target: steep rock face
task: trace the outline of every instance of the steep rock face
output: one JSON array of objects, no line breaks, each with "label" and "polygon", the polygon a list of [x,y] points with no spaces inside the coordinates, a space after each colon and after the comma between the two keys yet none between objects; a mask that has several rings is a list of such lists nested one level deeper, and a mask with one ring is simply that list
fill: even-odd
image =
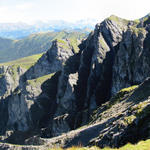
[{"label": "steep rock face", "polygon": [[[1,119],[0,124],[0,133],[3,133],[6,129],[7,123],[13,115],[13,114],[10,113],[10,109],[9,109],[12,101],[7,100],[9,99],[9,98],[15,90],[18,85],[19,85],[19,78],[25,71],[26,70],[20,67],[12,66],[1,66],[0,69],[0,100],[0,117]],[[17,110],[16,108],[15,106],[15,110]],[[9,119],[9,115],[11,115],[10,117]],[[21,106],[22,108],[23,106],[23,105]],[[20,107],[20,105],[18,106]],[[20,116],[20,113],[19,114]],[[21,115],[22,117],[22,114]]]},{"label": "steep rock face", "polygon": [[[57,101],[58,107],[56,111],[55,116],[52,127],[52,135],[54,136],[59,135],[68,131],[76,128],[84,124],[88,121],[89,117],[88,117],[91,110],[96,108],[96,107],[104,102],[109,99],[110,95],[111,82],[112,78],[112,69],[115,52],[115,47],[122,39],[123,31],[127,28],[127,24],[122,24],[116,22],[109,19],[107,19],[100,24],[97,24],[95,30],[90,34],[88,38],[79,45],[80,49],[80,52],[78,57],[75,55],[67,61],[71,64],[66,63],[66,65],[63,70],[59,79],[59,83],[57,97]],[[73,57],[81,61],[77,62],[73,58]]]},{"label": "steep rock face", "polygon": [[[74,86],[72,84],[70,90],[67,88],[70,83],[69,76],[72,75],[72,71],[67,76],[64,70],[59,81],[58,91],[57,96],[58,108],[56,112],[56,118],[54,122],[58,122],[53,129],[61,128],[60,134],[61,134],[84,124],[88,121],[90,112],[98,106],[109,100],[110,97],[121,89],[130,86],[140,84],[145,78],[149,76],[149,47],[148,43],[149,39],[149,26],[147,23],[146,27],[141,25],[140,26],[141,22],[137,23],[133,21],[124,20],[115,16],[112,16],[105,20],[101,23],[96,25],[94,32],[91,33],[88,38],[79,45],[81,54],[80,58],[79,69],[73,72],[78,74],[78,78],[76,78]],[[74,127],[69,121],[70,115],[74,123]],[[57,135],[59,135],[59,131],[57,131]],[[73,112],[76,112],[73,117]],[[75,104],[73,106],[72,100]]]},{"label": "steep rock face", "polygon": [[93,37],[93,33],[91,33],[87,40],[84,41],[80,46],[80,53],[75,55],[72,57],[68,59],[59,79],[59,83],[57,97],[57,103],[58,105],[53,122],[51,131],[53,136],[59,135],[73,129],[77,128],[82,122],[82,113],[81,113],[84,109],[84,99],[86,94],[87,82],[90,69],[91,58],[93,52],[94,44],[89,44],[87,47],[87,43],[92,43]]},{"label": "steep rock face", "polygon": [[129,28],[125,34],[124,34],[122,42],[121,42],[116,55],[114,64],[113,69],[113,76],[112,93],[116,93],[116,92],[124,87],[128,87],[128,86],[140,84],[145,78],[149,76],[150,71],[149,54],[150,56],[149,45],[145,43],[147,43],[149,39],[148,37],[149,33],[143,28],[131,28],[133,27]]},{"label": "steep rock face", "polygon": [[30,125],[31,120],[28,107],[27,108],[27,103],[24,97],[22,96],[24,95],[18,95],[14,96],[10,96],[8,100],[8,118],[7,127],[11,129],[12,129],[13,126],[15,131],[16,130],[24,131],[28,130],[31,124]]},{"label": "steep rock face", "polygon": [[[61,70],[67,59],[74,54],[73,50],[68,41],[59,41],[57,40],[53,42],[53,46],[39,59],[35,65],[25,72],[22,71],[21,68],[14,68],[18,70],[16,72],[12,71],[12,66],[5,67],[1,66],[1,76],[0,81],[4,84],[1,88],[1,98],[0,105],[2,113],[1,118],[1,124],[4,129],[0,131],[10,130],[17,131],[26,131],[30,129],[35,128],[44,127],[48,122],[51,117],[47,117],[53,114],[56,108],[56,103],[55,98],[56,100],[57,86],[58,78]],[[7,118],[2,119],[4,115]]]},{"label": "steep rock face", "polygon": [[68,131],[75,128],[75,115],[77,111],[76,110],[76,100],[74,90],[75,92],[75,87],[77,83],[78,77],[78,70],[80,59],[80,54],[76,54],[68,59],[63,69],[59,78],[59,82],[58,87],[56,100],[57,104],[56,114],[55,112],[53,123],[52,121],[52,128],[51,132],[52,136],[60,135],[60,134]]},{"label": "steep rock face", "polygon": [[97,24],[95,30],[94,34],[95,38],[94,39],[95,43],[94,47],[94,51],[91,62],[91,67],[90,74],[88,80],[88,85],[87,96],[86,98],[88,102],[86,104],[90,105],[91,102],[95,99],[95,100],[98,106],[99,105],[107,100],[110,96],[110,92],[109,90],[111,87],[112,70],[113,62],[115,54],[115,46],[122,40],[122,36],[123,30],[125,30],[126,26],[124,24],[124,28],[123,27],[121,28],[120,24],[109,19],[106,19],[105,21],[100,24]]},{"label": "steep rock face", "polygon": [[[10,116],[8,122],[5,124],[11,129],[16,130],[20,130],[24,131],[34,126],[39,126],[44,127],[46,122],[52,124],[51,131],[52,136],[58,135],[62,133],[80,126],[82,124],[86,123],[88,119],[89,110],[95,109],[99,105],[104,102],[109,98],[110,94],[111,81],[112,73],[112,68],[115,50],[115,48],[122,39],[122,33],[127,27],[127,22],[118,18],[118,22],[114,21],[117,17],[112,16],[113,19],[107,19],[103,22],[101,24],[97,24],[94,32],[90,34],[88,38],[79,46],[80,50],[79,54],[74,54],[75,52],[74,48],[68,40],[63,41],[59,40],[54,41],[51,48],[40,58],[36,64],[24,73],[24,74],[17,78],[16,86],[13,86],[14,93],[9,97],[7,99],[8,108],[7,115]],[[54,88],[54,94],[49,94],[49,91],[43,92],[45,91],[44,87],[50,89]],[[48,114],[52,114],[55,113],[54,120],[49,119]],[[55,77],[54,73],[62,70],[60,77],[57,74]],[[58,87],[53,85],[54,81],[57,83],[58,81]],[[61,131],[55,131],[58,127]],[[20,117],[24,118],[20,122]],[[17,107],[14,109],[15,105]]]},{"label": "steep rock face", "polygon": [[[112,68],[115,55],[117,46],[122,39],[122,35],[125,30],[126,30],[128,22],[125,20],[115,17],[116,16],[111,16],[111,18],[105,19],[101,24],[97,24],[94,31],[93,35],[88,37],[90,38],[91,37],[91,40],[87,40],[83,49],[83,54],[81,57],[81,62],[79,72],[79,79],[78,83],[80,95],[76,95],[82,99],[78,101],[82,102],[82,100],[84,104],[83,104],[85,108],[90,108],[88,107],[95,108],[97,104],[98,106],[109,98],[111,85],[112,73]],[[117,18],[117,22],[113,20],[115,19]],[[82,93],[83,87],[85,91],[83,91]],[[84,85],[82,82],[85,81]],[[80,84],[80,80],[82,80],[82,81]],[[83,109],[80,104],[81,109]]]},{"label": "steep rock face", "polygon": [[63,66],[68,58],[74,54],[74,50],[72,46],[70,45],[69,41],[65,40],[55,40],[54,42],[53,40],[52,46],[38,61],[33,67],[26,72],[26,78],[28,79],[32,79],[48,74],[56,72],[62,70]]},{"label": "steep rock face", "polygon": [[0,66],[0,83],[1,81],[0,87],[1,91],[0,89],[0,100],[3,96],[3,98],[11,94],[19,84],[19,78],[25,71],[26,70],[20,67],[10,66]]}]

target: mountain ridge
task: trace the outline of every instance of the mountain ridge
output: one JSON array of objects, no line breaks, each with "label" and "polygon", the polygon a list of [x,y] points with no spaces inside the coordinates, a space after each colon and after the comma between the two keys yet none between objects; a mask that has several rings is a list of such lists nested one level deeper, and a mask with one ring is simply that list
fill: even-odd
[{"label": "mountain ridge", "polygon": [[48,32],[31,34],[31,35],[25,38],[19,40],[15,40],[0,38],[0,61],[1,63],[4,62],[10,61],[24,57],[44,52],[51,47],[51,44],[53,40],[58,39],[64,39],[68,38],[73,44],[74,48],[75,46],[78,50],[77,43],[81,43],[79,42],[89,34],[81,31],[78,32],[74,31],[66,32],[68,31],[62,31],[58,32]]},{"label": "mountain ridge", "polygon": [[[145,140],[149,138],[149,126],[150,120],[148,119],[149,113],[149,96],[150,80],[149,76],[150,60],[149,56],[150,52],[149,42],[150,40],[150,27],[149,18],[145,21],[129,21],[115,16],[111,16],[95,26],[94,31],[78,45],[80,51],[76,51],[69,40],[54,40],[50,49],[45,53],[29,68],[25,70],[20,66],[15,69],[13,65],[5,66],[0,66],[0,80],[3,86],[0,86],[1,91],[0,100],[0,106],[1,110],[0,119],[5,115],[5,119],[1,119],[0,129],[2,137],[1,142],[8,143],[40,146],[41,149],[51,148],[55,146],[66,148],[80,144],[87,146],[97,145],[102,148],[109,146],[115,148],[122,146],[129,142],[135,143],[141,140]],[[32,147],[27,147],[27,149],[32,149]],[[27,132],[31,133],[26,135]],[[17,148],[17,146],[12,148]]]}]

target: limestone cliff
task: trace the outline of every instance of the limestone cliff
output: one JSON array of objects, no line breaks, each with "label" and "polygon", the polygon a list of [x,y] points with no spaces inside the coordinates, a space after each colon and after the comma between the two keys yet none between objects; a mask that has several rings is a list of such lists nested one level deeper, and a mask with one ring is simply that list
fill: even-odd
[{"label": "limestone cliff", "polygon": [[[74,48],[70,45],[69,41],[59,41],[57,40],[53,42],[51,49],[48,50],[47,53],[43,54],[39,60],[32,66],[28,69],[26,69],[9,64],[9,66],[2,65],[0,69],[1,75],[1,98],[0,103],[1,113],[0,118],[1,116],[0,132],[3,134],[8,132],[9,130],[14,131],[22,131],[24,132],[29,130],[44,127],[52,117],[48,117],[48,115],[52,115],[54,113],[56,105],[55,96],[56,98],[57,86],[58,78],[63,67],[66,61],[70,56],[74,55]],[[5,138],[7,139],[7,135]]]},{"label": "limestone cliff", "polygon": [[[138,85],[144,81],[149,75],[149,48],[148,44],[149,38],[149,17],[146,22],[140,21],[130,21],[119,18],[115,16],[111,16],[105,20],[101,23],[96,25],[95,30],[90,34],[88,38],[79,45],[80,49],[80,63],[73,62],[78,65],[78,70],[76,69],[68,74],[63,70],[62,74],[59,81],[57,100],[58,106],[52,127],[52,132],[54,136],[59,135],[86,124],[93,109],[95,109],[99,106],[107,101],[115,94],[120,90],[127,87],[134,85]],[[74,75],[74,80],[70,84],[70,77]],[[69,90],[67,85],[71,85]],[[70,68],[74,68],[71,65]]]},{"label": "limestone cliff", "polygon": [[[108,146],[118,147],[126,143],[129,136],[132,142],[134,142],[133,137],[129,132],[134,131],[132,126],[137,125],[136,131],[140,128],[138,121],[141,123],[139,116],[137,116],[137,111],[133,110],[136,105],[142,104],[142,112],[149,103],[149,79],[145,80],[149,76],[150,70],[150,57],[149,59],[150,48],[149,44],[150,38],[150,17],[136,21],[129,21],[115,16],[111,16],[102,22],[97,24],[94,31],[90,33],[87,39],[83,40],[79,47],[79,52],[77,52],[72,44],[69,40],[55,40],[49,50],[45,53],[31,66],[25,69],[20,66],[16,68],[11,65],[2,65],[0,68],[0,121],[0,133],[5,136],[0,137],[2,142],[6,142],[36,145],[45,144],[49,143],[51,145],[58,143],[58,145],[66,147],[76,144],[80,141],[85,145],[97,144],[101,147]],[[136,140],[148,137],[149,133],[140,137],[140,131]],[[70,130],[77,129],[85,124],[85,129],[79,129],[74,132]],[[146,94],[142,98],[142,91],[146,90]],[[133,86],[129,91],[127,89],[121,90],[121,89]],[[149,123],[145,122],[141,127],[144,132],[144,125]],[[67,136],[61,134],[71,131]],[[24,138],[18,141],[20,135]],[[52,138],[51,140],[42,139],[45,138]],[[139,88],[132,85],[140,85]],[[147,117],[147,113],[146,116],[142,116],[143,118]],[[31,134],[25,135],[29,132]]]}]

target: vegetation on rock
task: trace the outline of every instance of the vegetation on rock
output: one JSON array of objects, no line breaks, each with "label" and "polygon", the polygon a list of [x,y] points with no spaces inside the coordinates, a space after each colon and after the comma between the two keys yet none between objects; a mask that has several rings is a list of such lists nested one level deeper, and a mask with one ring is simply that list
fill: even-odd
[{"label": "vegetation on rock", "polygon": [[45,75],[41,77],[35,78],[37,79],[27,80],[27,84],[34,86],[38,85],[36,84],[40,84],[40,85],[46,81],[47,80],[51,78],[55,73],[50,73],[52,74]]},{"label": "vegetation on rock", "polygon": [[[56,36],[51,48],[46,53],[28,57],[18,60],[1,64],[1,70],[0,79],[3,86],[1,88],[2,102],[0,102],[0,117],[2,121],[0,125],[1,129],[5,128],[14,130],[13,135],[15,138],[15,132],[19,130],[23,132],[36,128],[39,132],[30,138],[24,139],[22,143],[40,146],[49,148],[55,146],[65,148],[69,150],[78,149],[98,149],[102,148],[108,150],[113,148],[122,150],[127,149],[141,149],[140,145],[146,148],[150,143],[148,139],[150,136],[150,96],[150,80],[149,75],[150,61],[149,57],[150,55],[148,42],[149,38],[148,27],[150,22],[144,26],[142,22],[125,20],[115,16],[111,16],[102,22],[101,24],[97,24],[95,29],[86,40],[82,41],[78,48],[78,38],[74,38],[66,32],[62,32]],[[16,87],[13,79],[17,78],[17,83]],[[70,147],[74,145],[76,146],[81,145],[81,147]],[[20,67],[27,70],[19,70]],[[3,115],[7,117],[3,121]],[[5,142],[11,140],[5,138]],[[5,91],[9,91],[7,96]],[[37,42],[41,39],[36,38]],[[7,75],[3,73],[7,71]],[[95,145],[99,147],[91,147]],[[3,80],[3,74],[5,78]]]},{"label": "vegetation on rock", "polygon": [[91,147],[73,147],[65,149],[60,148],[52,149],[50,150],[149,150],[150,146],[150,140],[145,140],[147,141],[141,141],[136,144],[131,144],[129,143],[124,146],[120,148],[108,148],[110,147],[102,148],[102,149],[98,147],[95,146]]}]

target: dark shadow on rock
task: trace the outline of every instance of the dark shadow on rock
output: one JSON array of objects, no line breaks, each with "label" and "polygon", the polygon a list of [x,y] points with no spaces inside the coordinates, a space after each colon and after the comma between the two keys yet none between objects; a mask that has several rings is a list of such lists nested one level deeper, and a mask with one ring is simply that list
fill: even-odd
[{"label": "dark shadow on rock", "polygon": [[103,64],[100,64],[99,68],[101,68],[101,73],[97,83],[98,83],[96,87],[96,91],[95,93],[97,105],[99,106],[110,99],[111,95],[112,78],[112,71],[114,59],[115,55],[114,57],[114,50],[112,50],[106,53],[106,58],[104,59]]},{"label": "dark shadow on rock", "polygon": [[8,117],[8,100],[6,99],[1,99],[0,102],[0,119],[1,117],[0,122],[0,135],[3,135],[5,133],[7,125]]},{"label": "dark shadow on rock", "polygon": [[144,82],[140,84],[138,88],[136,89],[135,90],[132,94],[128,100],[128,101],[132,101],[134,104],[135,105],[140,102],[144,101],[144,100],[148,99],[148,98],[150,95],[150,77],[146,78]]},{"label": "dark shadow on rock", "polygon": [[[65,140],[65,144],[64,148],[67,148],[73,146],[77,146],[82,145],[83,147],[86,146],[90,146],[88,145],[93,146],[91,145],[95,146],[95,142],[93,143],[92,144],[93,139],[98,138],[100,134],[100,132],[104,130],[109,123],[113,121],[111,120],[115,120],[117,118],[112,118],[103,123],[94,125],[82,130],[81,128],[81,131],[79,133],[75,133],[76,136],[72,139],[70,139],[66,141]],[[100,143],[100,145],[98,145],[98,142],[97,144],[98,146],[103,147]]]},{"label": "dark shadow on rock", "polygon": [[150,105],[147,105],[149,106],[145,106],[147,107],[145,108],[137,115],[136,119],[133,120],[132,124],[128,125],[128,129],[127,127],[124,132],[121,136],[120,140],[118,142],[118,147],[120,147],[128,143],[136,144],[137,143],[143,140],[146,140],[150,138],[150,116],[149,118],[150,114]]},{"label": "dark shadow on rock", "polygon": [[[53,116],[57,108],[56,97],[58,85],[58,79],[61,73],[61,71],[55,73],[55,75],[50,78],[52,79],[49,79],[42,84],[41,86],[42,92],[36,100],[36,103],[32,106],[30,110],[31,112],[34,126],[36,126],[38,128],[44,128],[48,127],[49,124],[53,118]],[[38,104],[38,102],[40,104],[40,108]]]},{"label": "dark shadow on rock", "polygon": [[[33,122],[31,123],[33,124],[31,128],[27,131],[24,132],[18,131],[17,127],[14,123],[14,132],[4,141],[2,142],[8,142],[14,144],[26,144],[24,143],[26,139],[32,136],[41,136],[41,129],[44,128],[48,127],[48,125],[52,119],[57,107],[56,101],[57,87],[58,83],[58,79],[61,73],[61,71],[58,72],[56,72],[51,78],[44,82],[41,86],[42,92],[37,98],[35,102],[31,107],[30,109],[31,117]],[[7,121],[3,121],[7,126]],[[7,115],[9,114],[5,111],[5,115]],[[3,109],[0,109],[2,112],[2,110],[4,111]],[[4,105],[0,105],[1,107]],[[5,104],[7,102],[6,100]],[[3,112],[2,115],[4,115]],[[8,117],[9,116],[5,117],[8,118]],[[49,133],[48,133],[46,134],[51,134]],[[5,108],[7,108],[6,106]]]}]

